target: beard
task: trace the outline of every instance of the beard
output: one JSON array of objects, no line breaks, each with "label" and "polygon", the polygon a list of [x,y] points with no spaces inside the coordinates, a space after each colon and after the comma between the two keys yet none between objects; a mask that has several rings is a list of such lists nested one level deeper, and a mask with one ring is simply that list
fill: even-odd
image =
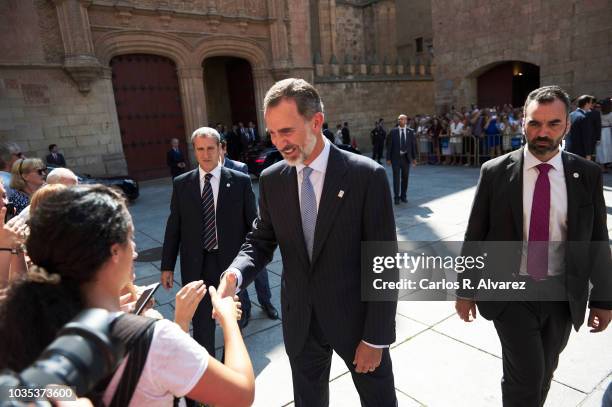
[{"label": "beard", "polygon": [[[558,150],[560,143],[561,145],[562,137],[556,140],[545,137],[537,137],[528,142],[528,147],[530,152],[537,156],[537,155],[541,155]],[[536,143],[544,143],[540,145]]]},{"label": "beard", "polygon": [[[280,152],[283,157],[289,166],[296,166],[303,163],[311,154],[315,148],[317,139],[315,135],[308,128],[304,144],[305,145],[300,146],[293,144],[289,144],[284,147]],[[294,159],[289,159],[286,155],[288,150],[289,151],[293,149],[297,149],[299,155]]]}]

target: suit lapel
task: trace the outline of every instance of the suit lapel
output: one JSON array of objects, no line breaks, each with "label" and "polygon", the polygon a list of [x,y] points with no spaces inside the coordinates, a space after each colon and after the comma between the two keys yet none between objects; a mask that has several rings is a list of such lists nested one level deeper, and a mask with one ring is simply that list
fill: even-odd
[{"label": "suit lapel", "polygon": [[197,202],[201,201],[201,195],[199,175],[199,170],[197,167],[189,176],[189,189],[191,194]]},{"label": "suit lapel", "polygon": [[[584,176],[575,165],[576,161],[574,157],[562,150],[562,160],[564,169],[564,173],[567,197],[567,240],[569,241],[573,240],[575,231],[578,230],[576,222],[578,221],[577,210],[579,205],[577,201],[585,192],[579,183],[581,182],[580,177]],[[575,174],[579,175],[576,177],[573,175]]]},{"label": "suit lapel", "polygon": [[[322,194],[318,210],[313,251],[312,264],[314,264],[324,245],[339,208],[347,192],[347,187],[345,175],[348,169],[346,161],[339,150],[335,146],[330,146],[330,152],[324,182]],[[342,196],[339,196],[340,191],[343,191]]]},{"label": "suit lapel", "polygon": [[224,213],[224,208],[228,206],[224,204],[228,198],[232,184],[232,176],[231,171],[224,167],[221,167],[220,178],[219,183],[219,187],[217,199],[216,214],[217,224],[219,223],[219,219],[225,218],[225,215],[231,215]]},{"label": "suit lapel", "polygon": [[523,236],[523,156],[523,150],[522,148],[510,154],[511,162],[508,167],[509,173],[509,179],[508,181],[510,201],[513,217],[513,223],[518,240],[522,240]]}]

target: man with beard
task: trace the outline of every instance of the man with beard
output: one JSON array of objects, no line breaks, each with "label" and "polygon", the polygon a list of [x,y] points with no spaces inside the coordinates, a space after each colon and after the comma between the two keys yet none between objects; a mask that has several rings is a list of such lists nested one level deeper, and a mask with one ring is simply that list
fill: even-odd
[{"label": "man with beard", "polygon": [[[476,304],[483,317],[493,321],[502,345],[503,370],[502,393],[504,406],[543,406],[561,353],[567,343],[572,325],[577,331],[584,321],[590,282],[593,286],[590,293],[588,325],[592,332],[602,332],[608,325],[612,316],[612,271],[601,172],[596,164],[558,148],[569,127],[569,96],[558,86],[545,86],[530,93],[525,102],[523,131],[527,141],[527,147],[491,160],[483,165],[464,241],[523,241],[525,248],[519,256],[509,256],[509,264],[500,265],[504,280],[521,281],[539,293],[547,293],[555,284],[564,287],[566,301],[530,301],[474,301],[476,293],[468,289],[457,290],[456,311],[466,323],[476,317]],[[479,275],[467,271],[462,274],[461,286],[465,287],[466,278],[476,288]]]},{"label": "man with beard", "polygon": [[329,406],[329,379],[332,351],[336,351],[349,368],[363,406],[381,407],[397,405],[389,346],[395,339],[395,322],[396,301],[361,301],[361,242],[366,241],[396,242],[395,225],[389,188],[384,168],[368,158],[345,152],[337,148],[324,137],[321,130],[324,120],[323,105],[316,89],[304,80],[291,78],[276,83],[267,93],[264,100],[265,121],[273,142],[285,160],[266,169],[260,176],[259,215],[239,254],[222,277],[219,289],[225,296],[235,294],[236,284],[243,290],[271,260],[276,248],[280,246],[283,263],[281,297],[284,340],[292,371],[295,405],[299,407]]}]

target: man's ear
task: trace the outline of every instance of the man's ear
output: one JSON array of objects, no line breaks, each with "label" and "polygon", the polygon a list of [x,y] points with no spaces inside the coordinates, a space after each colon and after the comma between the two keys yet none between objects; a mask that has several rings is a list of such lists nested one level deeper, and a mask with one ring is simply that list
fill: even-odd
[{"label": "man's ear", "polygon": [[324,122],[324,114],[321,112],[316,112],[311,120],[312,128],[312,130],[316,133],[317,133],[321,131],[323,122]]}]

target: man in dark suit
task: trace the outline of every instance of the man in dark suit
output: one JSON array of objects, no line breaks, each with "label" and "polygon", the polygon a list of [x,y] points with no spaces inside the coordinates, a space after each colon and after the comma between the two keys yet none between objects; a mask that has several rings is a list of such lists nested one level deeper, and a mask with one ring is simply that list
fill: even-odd
[{"label": "man in dark suit", "polygon": [[[271,293],[267,270],[264,270],[257,275],[254,284],[258,300],[262,308],[269,318],[274,320],[278,318],[278,312],[271,302]],[[220,146],[220,155],[221,165],[227,168],[249,175],[247,164],[237,161],[232,160],[227,157],[227,143],[225,139],[221,137]],[[251,314],[251,310],[252,306],[249,295],[247,290],[241,290],[239,296],[242,307],[242,316],[240,322],[241,328],[245,328],[248,324]]]},{"label": "man in dark suit", "polygon": [[62,154],[58,152],[58,148],[56,144],[52,144],[48,146],[49,153],[46,157],[46,161],[48,165],[51,165],[61,167],[66,167],[66,162],[63,155]]},{"label": "man in dark suit", "polygon": [[[498,264],[504,270],[497,275],[505,280],[524,282],[531,291],[548,295],[555,285],[562,286],[564,301],[544,301],[541,295],[523,300],[473,301],[480,294],[473,289],[482,275],[467,271],[460,277],[462,288],[457,293],[456,310],[460,317],[467,322],[476,317],[476,305],[485,318],[493,321],[502,345],[503,363],[502,393],[504,406],[543,406],[560,354],[568,342],[572,324],[576,330],[583,324],[588,300],[590,309],[588,325],[593,333],[605,330],[612,316],[612,270],[606,222],[606,208],[603,196],[602,175],[597,165],[575,155],[560,150],[559,146],[569,127],[569,96],[558,86],[547,86],[530,92],[525,103],[523,130],[528,146],[487,162],[483,166],[464,241],[522,241],[522,250],[504,253],[505,262]],[[589,298],[589,282],[593,285]],[[467,278],[469,287],[462,284]]]},{"label": "man in dark suit", "polygon": [[[405,203],[407,202],[407,192],[410,168],[410,165],[416,166],[416,159],[417,155],[416,146],[416,138],[413,129],[407,127],[407,115],[401,114],[398,118],[399,126],[391,130],[387,138],[387,164],[392,164],[393,178],[394,204],[399,204],[400,200]],[[400,188],[400,176],[401,178],[401,191]]]},{"label": "man in dark suit", "polygon": [[333,144],[335,140],[334,138],[334,134],[329,130],[328,123],[326,122],[324,122],[322,132],[325,137]]},{"label": "man in dark suit", "polygon": [[179,141],[176,137],[171,140],[171,149],[167,153],[167,165],[170,167],[172,179],[182,174],[186,171],[186,164],[185,159],[182,153],[179,148]]},{"label": "man in dark suit", "polygon": [[[167,290],[173,286],[173,272],[179,250],[181,259],[181,279],[183,286],[191,281],[202,280],[208,286],[216,286],[222,273],[230,264],[238,252],[257,214],[255,199],[251,186],[250,178],[242,173],[222,167],[219,163],[220,138],[216,130],[203,126],[194,132],[191,139],[198,164],[198,168],[177,177],[173,181],[173,190],[169,216],[167,222],[163,246],[161,269],[161,283]],[[206,296],[199,304],[193,318],[193,338],[206,348],[211,355],[215,354],[214,336],[215,330],[215,322],[212,318],[212,308],[210,297]]]},{"label": "man in dark suit", "polygon": [[341,130],[342,136],[342,143],[347,145],[351,145],[351,142],[350,131],[348,127],[348,122],[344,122],[343,126]]},{"label": "man in dark suit", "polygon": [[566,142],[566,150],[589,160],[591,160],[595,151],[597,136],[594,131],[594,127],[593,119],[589,117],[589,112],[592,107],[594,97],[587,95],[582,95],[577,100],[577,104],[578,108],[570,114],[571,122],[571,127]]},{"label": "man in dark suit", "polygon": [[388,346],[395,340],[395,321],[396,301],[362,301],[360,274],[362,241],[382,241],[397,242],[390,193],[384,169],[368,158],[342,151],[331,144],[320,132],[324,121],[323,107],[318,92],[304,80],[290,78],[276,83],[267,93],[264,101],[265,121],[273,142],[285,160],[266,169],[260,177],[259,216],[241,251],[222,278],[219,289],[225,295],[233,295],[237,282],[243,290],[271,260],[276,248],[280,246],[283,264],[281,296],[284,341],[292,371],[295,406],[317,407],[329,405],[329,379],[332,351],[336,351],[347,365],[364,406],[397,406],[392,368]]},{"label": "man in dark suit", "polygon": [[383,126],[383,119],[380,117],[379,121],[375,122],[375,126],[371,133],[371,138],[373,151],[372,152],[372,159],[380,163],[380,161],[383,157],[383,151],[385,142],[386,132]]}]

